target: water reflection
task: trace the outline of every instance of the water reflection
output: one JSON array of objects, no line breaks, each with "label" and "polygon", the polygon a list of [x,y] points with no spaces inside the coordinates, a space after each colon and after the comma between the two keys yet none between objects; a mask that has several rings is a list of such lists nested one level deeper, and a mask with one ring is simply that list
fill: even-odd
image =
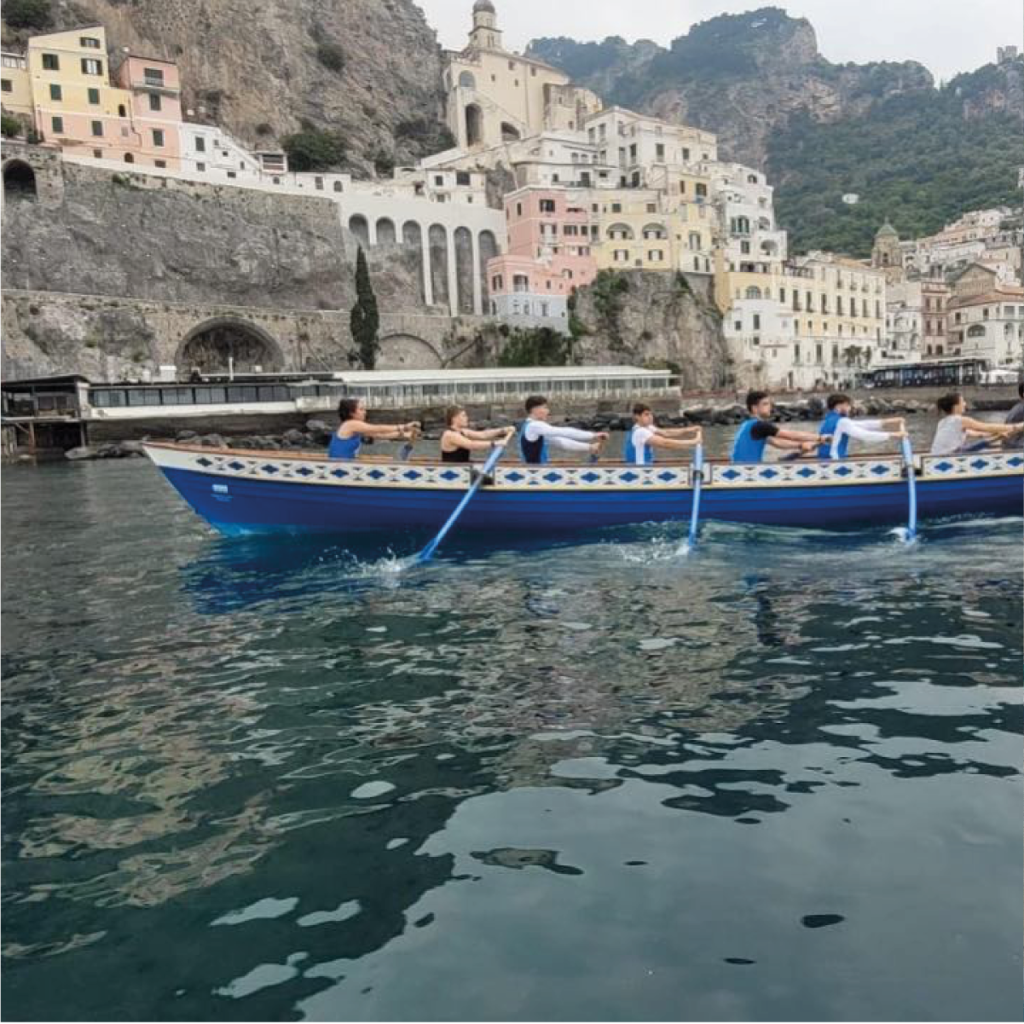
[{"label": "water reflection", "polygon": [[[911,932],[865,942],[866,905],[882,907],[893,895],[856,871],[879,845],[916,900],[928,894],[891,840],[905,826],[935,844],[932,868],[976,905],[978,957],[993,957],[1006,917],[986,902],[984,874],[1017,885],[1007,819],[979,813],[1019,794],[1019,634],[1018,523],[964,529],[909,552],[881,537],[799,536],[710,524],[699,553],[679,559],[677,535],[667,527],[621,533],[593,544],[545,549],[459,547],[440,570],[397,576],[328,546],[217,541],[165,508],[161,534],[127,525],[117,545],[98,543],[78,553],[93,624],[84,629],[48,615],[33,628],[20,610],[16,645],[5,648],[5,764],[4,1009],[11,1015],[204,1019],[440,1015],[464,1010],[485,989],[495,1014],[582,1015],[600,995],[606,1013],[748,1015],[835,1009],[830,959],[779,924],[811,936],[850,934],[855,961],[883,952],[913,981],[923,976],[911,948],[963,978],[964,952],[934,944],[949,933],[941,906],[904,915]],[[801,970],[754,975],[780,944],[800,952]],[[643,987],[614,989],[644,950]],[[900,990],[878,984],[891,1013],[909,1009]],[[751,971],[751,982],[721,981],[701,950],[726,972]],[[114,521],[94,486],[96,530]],[[21,588],[39,583],[14,553]],[[840,879],[822,892],[810,880],[830,871]],[[469,982],[459,966],[473,961],[478,981]],[[597,959],[578,965],[576,947]]]}]

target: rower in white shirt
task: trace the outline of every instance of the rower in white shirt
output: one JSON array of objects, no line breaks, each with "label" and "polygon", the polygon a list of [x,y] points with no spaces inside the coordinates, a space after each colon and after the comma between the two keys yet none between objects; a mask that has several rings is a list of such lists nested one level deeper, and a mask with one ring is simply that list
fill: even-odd
[{"label": "rower in white shirt", "polygon": [[547,422],[550,412],[548,401],[544,396],[529,396],[525,403],[527,418],[521,426],[519,438],[521,454],[524,462],[531,464],[542,464],[548,462],[548,445],[569,451],[586,452],[596,455],[609,435],[605,432],[591,432],[568,427],[556,427]]},{"label": "rower in white shirt", "polygon": [[623,455],[625,462],[640,465],[654,463],[654,449],[680,449],[692,447],[700,443],[702,438],[702,432],[700,426],[671,429],[662,429],[655,426],[653,410],[645,403],[636,403],[633,408],[634,427],[626,436]]},{"label": "rower in white shirt", "polygon": [[831,394],[827,400],[828,413],[818,431],[822,435],[831,435],[831,443],[820,445],[817,452],[818,459],[840,459],[846,457],[850,439],[865,442],[883,442],[889,440],[898,440],[907,436],[904,419],[900,418],[851,420],[852,401],[846,394]]}]

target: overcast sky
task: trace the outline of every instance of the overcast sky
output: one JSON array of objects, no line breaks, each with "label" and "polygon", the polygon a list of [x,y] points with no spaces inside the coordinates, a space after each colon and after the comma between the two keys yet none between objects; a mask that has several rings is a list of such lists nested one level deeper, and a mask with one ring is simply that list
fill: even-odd
[{"label": "overcast sky", "polygon": [[[1024,4],[1019,0],[784,0],[775,1],[792,15],[807,17],[816,29],[820,51],[832,62],[915,59],[929,68],[937,78],[945,78],[994,60],[997,45],[1021,45],[1024,34]],[[692,24],[725,12],[735,13],[770,5],[764,0],[631,0],[494,0],[507,48],[521,51],[532,37],[565,35],[581,41],[601,40],[609,35],[619,35],[630,41],[647,37],[665,46]],[[472,0],[417,0],[444,47],[456,49],[464,47],[471,18]]]}]

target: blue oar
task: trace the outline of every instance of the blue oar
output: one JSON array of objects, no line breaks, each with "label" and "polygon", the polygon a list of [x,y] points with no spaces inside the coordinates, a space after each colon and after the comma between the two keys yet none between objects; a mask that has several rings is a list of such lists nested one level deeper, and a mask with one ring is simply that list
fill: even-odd
[{"label": "blue oar", "polygon": [[504,452],[504,443],[495,448],[486,461],[470,487],[446,522],[433,540],[415,556],[415,560],[420,563],[428,561],[433,555],[436,549],[481,485],[485,478],[489,475]]},{"label": "blue oar", "polygon": [[901,451],[907,472],[908,488],[908,521],[905,540],[909,543],[914,540],[917,532],[917,509],[916,480],[911,443],[909,438],[901,438]]},{"label": "blue oar", "polygon": [[691,474],[692,482],[692,504],[688,540],[688,547],[692,548],[697,544],[702,479],[703,475],[703,444],[698,444],[694,449]]}]

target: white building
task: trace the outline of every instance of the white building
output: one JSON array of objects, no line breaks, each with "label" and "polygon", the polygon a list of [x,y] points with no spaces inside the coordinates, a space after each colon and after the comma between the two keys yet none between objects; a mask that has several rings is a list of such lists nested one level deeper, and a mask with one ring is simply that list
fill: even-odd
[{"label": "white building", "polygon": [[1024,288],[1010,286],[993,291],[952,301],[947,305],[947,322],[952,346],[959,356],[986,359],[992,368],[1003,367],[1020,367],[1024,359]]}]

